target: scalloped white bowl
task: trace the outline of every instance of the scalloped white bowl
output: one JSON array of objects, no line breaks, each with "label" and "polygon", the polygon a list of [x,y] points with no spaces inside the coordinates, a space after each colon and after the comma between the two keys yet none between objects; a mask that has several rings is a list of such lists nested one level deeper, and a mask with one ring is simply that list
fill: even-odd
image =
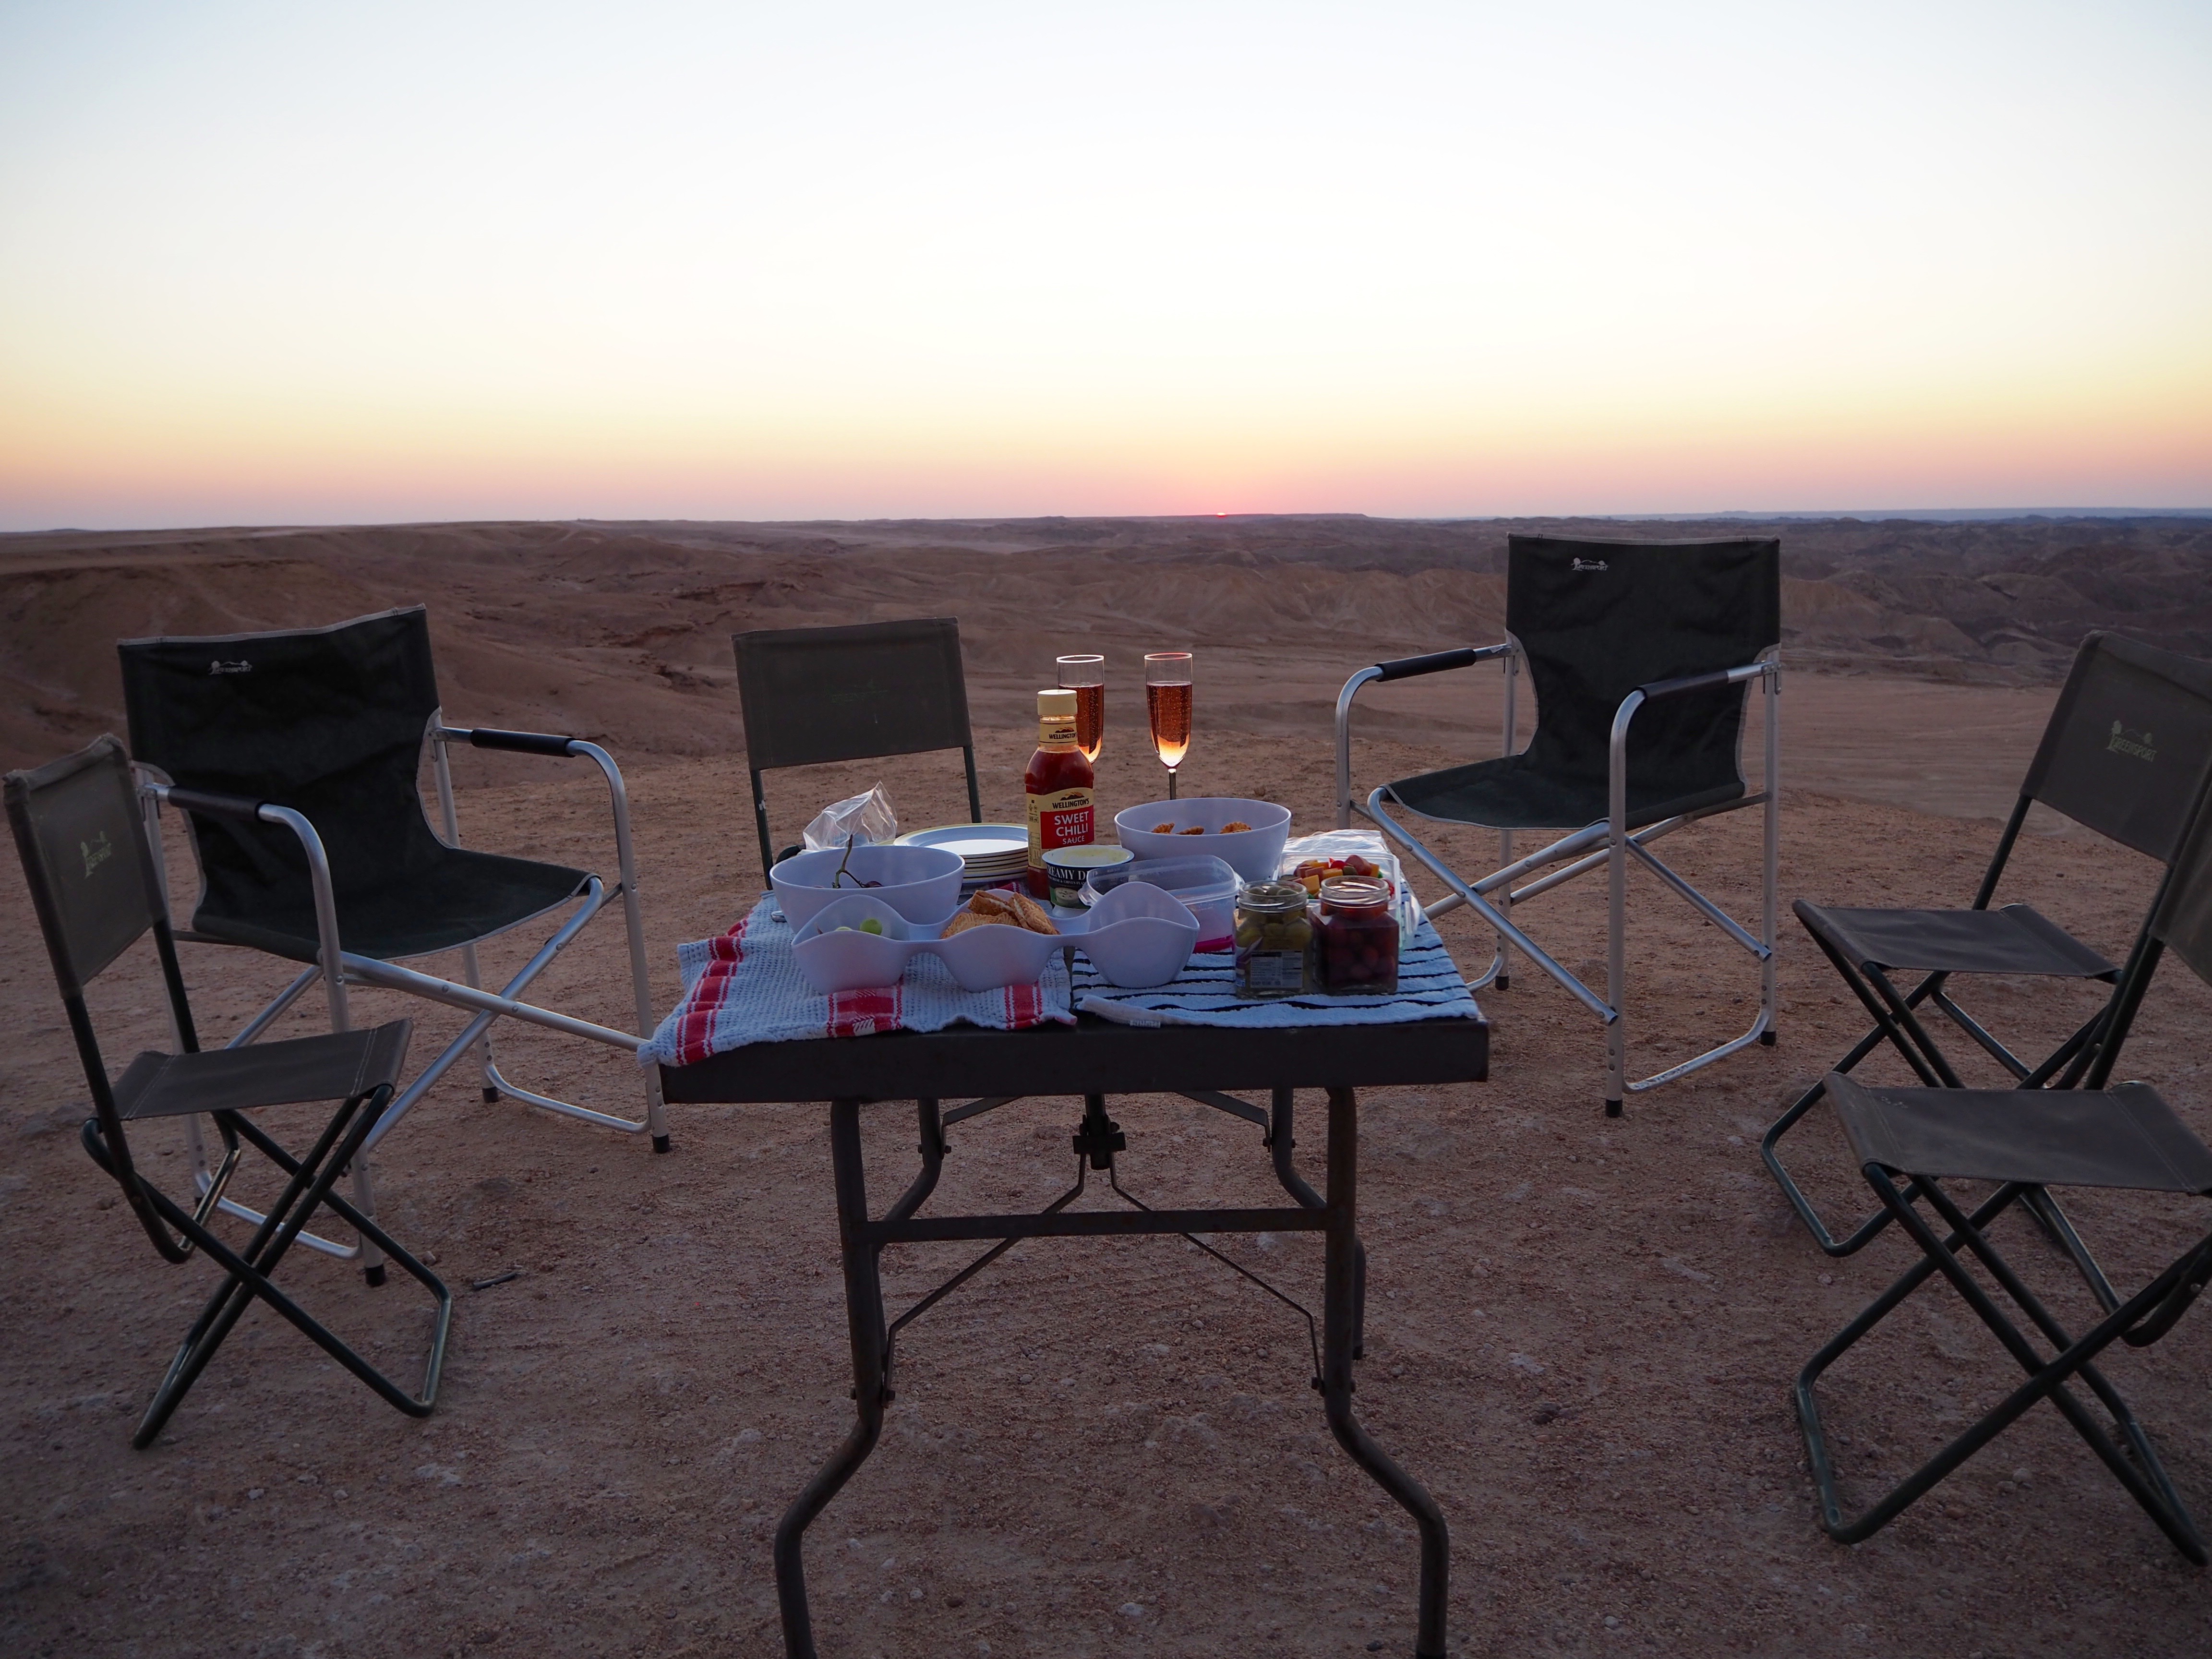
[{"label": "scalloped white bowl", "polygon": [[1038,933],[1012,924],[994,922],[967,929],[950,938],[939,939],[920,947],[941,958],[963,991],[975,992],[1036,981],[1042,975],[1052,955],[1072,941],[1066,937]]},{"label": "scalloped white bowl", "polygon": [[785,916],[794,927],[800,927],[830,902],[862,893],[884,902],[908,922],[926,922],[947,916],[958,904],[964,864],[958,854],[929,847],[875,844],[854,847],[846,867],[849,875],[884,884],[871,890],[829,885],[847,854],[837,847],[799,854],[772,867],[769,878]]},{"label": "scalloped white bowl", "polygon": [[1191,909],[1171,894],[1141,879],[1133,879],[1103,894],[1091,908],[1088,928],[1078,937],[1079,945],[1103,976],[1117,988],[1132,988],[1163,985],[1181,972],[1197,945],[1200,924]]},{"label": "scalloped white bowl", "polygon": [[[802,976],[816,993],[825,994],[898,982],[912,957],[932,945],[943,920],[927,924],[908,922],[896,908],[874,896],[847,894],[825,904],[796,932],[793,953]],[[881,935],[860,931],[860,923],[872,917],[884,927]]]}]

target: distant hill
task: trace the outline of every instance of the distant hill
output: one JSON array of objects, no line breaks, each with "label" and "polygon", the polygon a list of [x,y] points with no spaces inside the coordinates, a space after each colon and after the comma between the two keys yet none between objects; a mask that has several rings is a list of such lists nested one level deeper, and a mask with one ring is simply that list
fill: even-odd
[{"label": "distant hill", "polygon": [[1143,651],[1169,641],[1247,655],[1261,675],[1322,681],[1377,657],[1497,638],[1503,628],[1504,541],[1515,531],[1674,538],[1771,531],[1784,542],[1785,647],[1791,663],[1829,672],[1900,674],[2001,684],[2053,683],[2083,633],[2099,627],[2212,657],[2212,517],[2147,514],[2121,517],[1393,520],[1349,515],[870,521],[866,523],[531,522],[118,532],[61,532],[0,536],[0,762],[21,764],[123,723],[113,648],[117,638],[322,624],[386,605],[428,603],[448,699],[477,721],[611,733],[630,746],[669,754],[728,752],[738,743],[727,635],[740,629],[948,613],[960,617],[975,695],[1017,711],[1054,650]]}]

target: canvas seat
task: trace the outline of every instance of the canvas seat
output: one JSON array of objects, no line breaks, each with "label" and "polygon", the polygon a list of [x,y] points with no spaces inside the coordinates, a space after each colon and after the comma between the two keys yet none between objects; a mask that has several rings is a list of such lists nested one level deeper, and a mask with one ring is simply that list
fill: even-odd
[{"label": "canvas seat", "polygon": [[[1796,1400],[1826,1532],[1845,1543],[1871,1537],[2036,1404],[2047,1399],[2181,1552],[2200,1565],[2209,1559],[2203,1535],[2126,1401],[2094,1363],[2115,1341],[2142,1348],[2162,1340],[2212,1280],[2212,1231],[2189,1244],[2134,1295],[2123,1298],[2100,1279],[2092,1282],[2100,1316],[2087,1332],[2073,1333],[1996,1248],[1990,1227],[2013,1205],[2027,1206],[2054,1187],[2087,1187],[2212,1198],[2212,1152],[2154,1089],[2139,1082],[2107,1086],[2111,1070],[2164,954],[2170,951],[2212,984],[2212,811],[2199,805],[2192,829],[2096,1034],[2081,1088],[1988,1090],[1870,1087],[1841,1071],[1829,1074],[1825,1092],[1881,1209],[1919,1249],[1922,1257],[1808,1361],[1797,1378]],[[1817,1389],[1823,1374],[1940,1273],[2021,1368],[2026,1381],[1881,1498],[1853,1516],[1844,1509]],[[1943,1185],[1956,1179],[1993,1183],[1996,1190],[1969,1213]],[[1882,1369],[1900,1407],[1917,1392],[1893,1357]],[[1982,1282],[1985,1277],[2026,1320],[2026,1330]],[[2103,1421],[2073,1390],[2078,1381],[2103,1408]]]},{"label": "canvas seat", "polygon": [[[450,1325],[453,1299],[442,1282],[369,1216],[333,1190],[392,1097],[412,1030],[407,1021],[246,1047],[202,1052],[127,754],[118,740],[105,736],[74,756],[4,779],[6,811],[94,1106],[81,1134],[88,1156],[112,1178],[158,1254],[174,1265],[204,1255],[225,1276],[178,1348],[132,1438],[141,1449],[154,1442],[247,1308],[259,1300],[397,1409],[419,1418],[434,1408]],[[413,1393],[387,1376],[278,1287],[273,1276],[319,1210],[329,1209],[428,1291],[434,1301],[433,1328],[422,1382]],[[151,931],[177,1049],[141,1052],[118,1078],[110,1080],[86,994],[88,986]],[[222,1164],[189,1209],[159,1188],[133,1154],[128,1126],[205,1116],[225,1147]],[[249,1146],[283,1177],[282,1190],[243,1248],[234,1248],[210,1225]],[[335,1102],[332,1114],[305,1153],[289,1151],[248,1115],[264,1108]],[[336,959],[335,940],[323,943],[323,959]]]},{"label": "canvas seat", "polygon": [[[1517,948],[1598,1017],[1607,1030],[1604,1110],[1617,1116],[1627,1095],[1674,1080],[1753,1043],[1774,1042],[1773,954],[1778,830],[1777,709],[1780,586],[1778,541],[1763,538],[1708,542],[1632,543],[1518,535],[1509,538],[1505,641],[1376,663],[1348,678],[1337,705],[1338,827],[1358,813],[1447,888],[1428,915],[1470,905],[1497,931],[1498,951],[1473,988],[1510,986],[1510,952]],[[1626,871],[1640,865],[1761,964],[1759,1010],[1746,1031],[1649,1077],[1626,1076]],[[1397,780],[1356,801],[1351,781],[1351,708],[1362,687],[1497,660],[1506,672],[1503,754]],[[1761,918],[1755,935],[1651,852],[1654,842],[1706,817],[1752,806],[1765,809]],[[1609,871],[1606,992],[1602,996],[1538,945],[1513,921],[1514,906],[1599,868]],[[1500,868],[1472,879],[1458,874],[1392,811],[1413,819],[1498,830]],[[1747,783],[1739,757],[1747,684],[1758,679],[1765,693],[1765,757],[1759,788]],[[1525,662],[1538,696],[1538,724],[1526,749],[1516,751],[1518,672]],[[1516,860],[1516,832],[1568,832]]]},{"label": "canvas seat", "polygon": [[[2212,763],[2212,664],[2100,631],[2083,639],[1972,902],[1961,909],[1845,908],[1796,901],[1792,910],[1874,1022],[1872,1029],[1831,1068],[1847,1074],[1887,1043],[1925,1087],[1962,1088],[1963,1077],[1923,1013],[1931,1007],[2025,1087],[2081,1080],[2110,1000],[2039,1060],[2023,1057],[1970,1013],[1953,993],[1953,975],[1995,975],[2117,983],[2124,969],[2025,903],[1990,908],[2033,805],[2039,803],[2103,836],[2112,846],[2158,861],[2161,882],[2134,935],[2136,951],[2171,872],[2170,859]],[[1825,1075],[1776,1120],[1761,1140],[1763,1162],[1825,1252],[1839,1256],[1857,1250],[1891,1221],[1879,1208],[1838,1238],[1779,1158],[1778,1146],[1826,1091]],[[2095,1285],[2103,1277],[2055,1200],[2036,1193],[2027,1205]],[[1901,973],[1923,976],[1907,991],[1890,977]]]},{"label": "canvas seat", "polygon": [[[363,1146],[372,1152],[453,1065],[475,1053],[486,1103],[505,1097],[610,1128],[648,1134],[657,1152],[670,1146],[656,1073],[645,1072],[646,1113],[629,1118],[532,1091],[501,1072],[489,1030],[506,1018],[635,1053],[641,1036],[521,1000],[529,985],[610,902],[619,897],[628,939],[631,1003],[641,1031],[653,1029],[638,889],[623,778],[607,751],[582,738],[448,726],[442,716],[425,611],[418,605],[313,629],[125,641],[118,647],[132,750],[153,801],[184,811],[203,885],[183,940],[249,948],[308,965],[234,1040],[250,1043],[319,980],[332,986],[339,1025],[346,983],[373,985],[441,1002],[470,1016],[465,1027],[386,1107]],[[485,750],[590,761],[609,788],[619,879],[611,890],[588,871],[461,848],[447,753],[457,742]],[[550,935],[496,993],[483,988],[479,945],[567,908]],[[459,952],[459,981],[398,965],[445,951]],[[418,779],[426,747],[433,767],[442,832],[432,827]],[[356,1206],[373,1213],[367,1157],[354,1160]],[[361,1249],[309,1235],[309,1245],[343,1255]],[[340,942],[336,968],[321,960],[322,940]],[[203,1187],[210,1180],[203,1145],[192,1148]],[[362,1254],[373,1281],[379,1276],[372,1252]],[[159,811],[149,818],[158,847]]]}]

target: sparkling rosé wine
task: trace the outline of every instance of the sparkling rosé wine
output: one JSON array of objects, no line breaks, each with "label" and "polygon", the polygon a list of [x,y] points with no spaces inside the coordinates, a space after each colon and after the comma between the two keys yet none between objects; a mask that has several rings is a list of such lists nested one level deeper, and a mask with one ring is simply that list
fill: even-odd
[{"label": "sparkling ros\u00e9 wine", "polygon": [[1191,737],[1193,685],[1189,681],[1148,684],[1146,690],[1152,737],[1162,763],[1171,769],[1180,766],[1188,751]]},{"label": "sparkling ros\u00e9 wine", "polygon": [[1077,701],[1077,741],[1086,759],[1096,764],[1102,746],[1104,716],[1104,687],[1103,684],[1074,686]]}]

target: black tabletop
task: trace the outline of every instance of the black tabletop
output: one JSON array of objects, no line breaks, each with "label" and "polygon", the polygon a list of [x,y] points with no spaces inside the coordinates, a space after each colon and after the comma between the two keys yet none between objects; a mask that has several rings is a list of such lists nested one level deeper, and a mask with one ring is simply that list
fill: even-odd
[{"label": "black tabletop", "polygon": [[937,1033],[892,1032],[866,1036],[755,1043],[686,1066],[660,1067],[665,1098],[671,1103],[775,1103],[844,1098],[896,1099],[1181,1092],[1194,1090],[1352,1087],[1485,1081],[1487,1076],[1489,1025],[1481,1018],[1442,1018],[1388,1025],[1297,1027],[1261,1030],[1192,1026],[1132,1027],[1083,1015],[1074,1026],[1048,1025],[1015,1033],[960,1025]]}]

